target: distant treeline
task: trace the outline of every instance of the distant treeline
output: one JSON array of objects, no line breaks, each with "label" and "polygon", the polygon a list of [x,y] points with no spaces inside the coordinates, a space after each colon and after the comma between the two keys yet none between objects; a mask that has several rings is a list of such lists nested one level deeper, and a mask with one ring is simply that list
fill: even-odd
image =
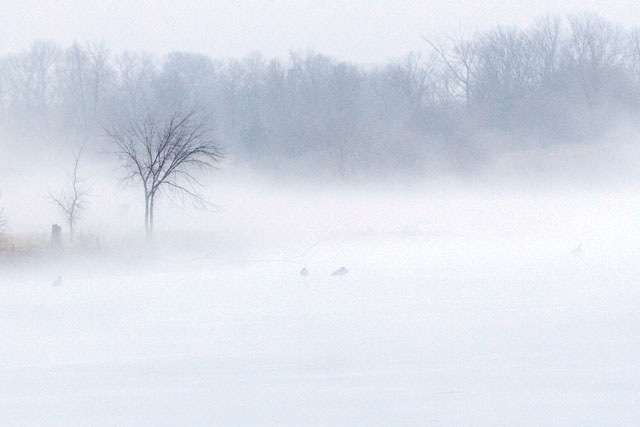
[{"label": "distant treeline", "polygon": [[635,118],[640,104],[640,29],[626,30],[594,14],[582,14],[565,17],[543,16],[527,29],[499,26],[483,32],[462,32],[425,36],[423,52],[410,52],[404,59],[371,67],[337,61],[320,54],[291,54],[287,60],[267,59],[257,52],[239,60],[219,61],[196,53],[176,52],[160,58],[152,54],[139,52],[114,53],[103,43],[90,43],[61,47],[48,41],[37,41],[27,50],[0,58],[0,119],[6,129],[27,128],[51,129],[100,135],[101,130],[124,117],[173,108],[193,109],[206,116],[214,132],[235,159],[257,167],[275,170],[322,171],[355,178],[397,171],[423,172],[435,167],[464,168],[480,164],[498,150],[511,150],[523,145],[586,141],[606,131],[619,117]]}]

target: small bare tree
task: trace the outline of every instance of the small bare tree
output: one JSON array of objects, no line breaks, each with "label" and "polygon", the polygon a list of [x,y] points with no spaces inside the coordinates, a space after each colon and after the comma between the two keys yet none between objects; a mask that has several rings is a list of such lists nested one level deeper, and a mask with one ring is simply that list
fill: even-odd
[{"label": "small bare tree", "polygon": [[107,135],[116,147],[115,154],[120,158],[127,173],[127,178],[139,181],[144,190],[145,208],[145,229],[147,240],[151,239],[153,234],[155,197],[164,189],[174,191],[178,196],[203,206],[211,205],[196,189],[200,184],[194,174],[194,169],[203,168],[213,168],[224,156],[224,151],[212,138],[203,121],[197,118],[195,112],[183,113],[177,109],[165,116],[149,113],[140,120],[131,120],[123,126],[107,130]]},{"label": "small bare tree", "polygon": [[69,227],[70,237],[72,243],[74,239],[74,227],[77,221],[79,215],[86,207],[86,201],[89,191],[83,181],[79,176],[78,171],[82,152],[84,147],[82,147],[73,153],[74,161],[73,169],[66,187],[57,194],[49,193],[49,197],[60,209],[63,213]]}]

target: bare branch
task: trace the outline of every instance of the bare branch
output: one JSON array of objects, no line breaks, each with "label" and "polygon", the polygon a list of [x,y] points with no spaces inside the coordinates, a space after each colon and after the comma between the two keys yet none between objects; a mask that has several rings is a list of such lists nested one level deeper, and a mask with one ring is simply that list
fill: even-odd
[{"label": "bare branch", "polygon": [[202,185],[193,174],[194,169],[215,168],[215,164],[222,160],[225,154],[223,150],[211,137],[203,121],[197,118],[195,111],[182,112],[178,108],[163,118],[157,114],[149,113],[141,119],[129,121],[126,125],[116,129],[107,130],[107,135],[115,145],[115,152],[121,160],[129,178],[137,179],[143,187],[145,199],[145,228],[149,239],[152,233],[155,197],[165,188],[184,202],[188,201],[201,208],[216,207],[209,202],[195,188]]}]

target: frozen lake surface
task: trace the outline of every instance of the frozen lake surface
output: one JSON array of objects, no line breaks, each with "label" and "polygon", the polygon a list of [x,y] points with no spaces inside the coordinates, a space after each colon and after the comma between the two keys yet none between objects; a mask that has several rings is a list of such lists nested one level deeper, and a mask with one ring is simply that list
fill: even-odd
[{"label": "frozen lake surface", "polygon": [[[327,425],[637,425],[640,421],[640,336],[639,199],[623,192],[614,194],[518,196],[513,194],[438,196],[429,200],[347,197],[329,207],[320,200],[308,219],[282,199],[266,207],[264,227],[240,202],[216,218],[219,229],[200,236],[196,244],[159,242],[151,254],[139,249],[46,257],[25,257],[2,265],[0,276],[0,425]],[[330,275],[343,264],[350,272],[342,278]],[[294,202],[305,209],[314,205],[311,197]],[[291,216],[290,220],[278,217],[280,207]],[[298,274],[303,265],[310,271],[306,278]],[[60,274],[63,286],[50,286]],[[312,227],[314,216],[327,221]]]}]

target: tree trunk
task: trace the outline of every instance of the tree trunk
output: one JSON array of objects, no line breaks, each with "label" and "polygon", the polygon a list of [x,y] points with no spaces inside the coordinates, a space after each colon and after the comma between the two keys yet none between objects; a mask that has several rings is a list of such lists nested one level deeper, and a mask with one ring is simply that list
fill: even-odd
[{"label": "tree trunk", "polygon": [[148,194],[145,194],[145,236],[148,242],[150,240],[151,236],[149,224],[149,217],[150,207],[149,205],[150,199]]},{"label": "tree trunk", "polygon": [[154,202],[155,194],[152,194],[150,198],[149,209],[149,240],[151,240],[153,236],[154,218]]}]

